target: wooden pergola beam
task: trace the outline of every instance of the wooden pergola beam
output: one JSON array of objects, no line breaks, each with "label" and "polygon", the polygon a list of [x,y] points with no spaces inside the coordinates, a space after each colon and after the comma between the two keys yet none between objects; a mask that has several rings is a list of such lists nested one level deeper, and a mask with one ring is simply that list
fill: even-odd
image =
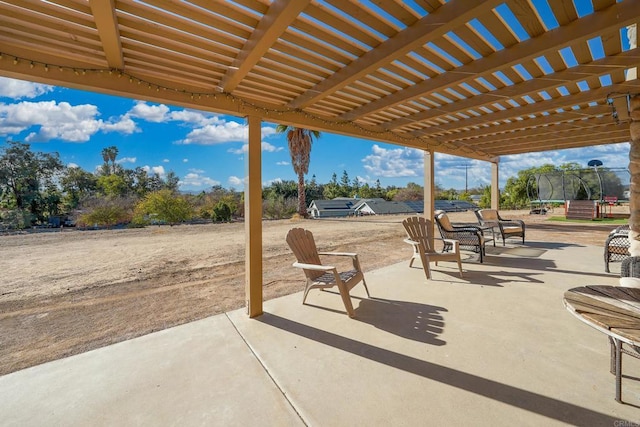
[{"label": "wooden pergola beam", "polygon": [[272,3],[267,12],[262,18],[231,65],[222,79],[219,86],[226,92],[232,92],[242,80],[253,68],[287,29],[310,2],[310,0],[297,0],[289,2],[276,2]]},{"label": "wooden pergola beam", "polygon": [[637,23],[637,17],[640,13],[640,2],[632,1],[626,1],[611,6],[604,10],[595,12],[565,26],[547,32],[537,37],[519,43],[514,46],[456,68],[454,72],[447,72],[426,80],[362,106],[340,116],[341,119],[352,120],[378,111],[393,105],[399,104],[443,88],[473,80],[480,76],[485,76],[502,69],[507,68],[549,53],[555,53],[561,48],[578,41],[587,40],[610,30]]},{"label": "wooden pergola beam", "polygon": [[419,47],[445,34],[453,28],[464,24],[477,15],[479,10],[494,7],[502,3],[502,0],[459,0],[444,5],[366,53],[313,87],[288,104],[292,108],[304,108],[326,97],[365,76],[379,69]]},{"label": "wooden pergola beam", "polygon": [[119,31],[115,9],[115,4],[114,0],[89,0],[91,9],[102,45],[108,66],[115,69],[124,69],[124,61]]}]

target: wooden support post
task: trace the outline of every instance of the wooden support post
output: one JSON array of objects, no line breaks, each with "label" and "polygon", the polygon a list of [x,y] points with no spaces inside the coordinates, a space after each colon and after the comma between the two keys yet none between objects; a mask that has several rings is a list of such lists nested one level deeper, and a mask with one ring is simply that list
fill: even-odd
[{"label": "wooden support post", "polygon": [[261,119],[256,116],[248,116],[248,148],[245,162],[246,168],[245,203],[245,284],[246,305],[249,317],[255,317],[263,314],[263,299],[262,288],[263,284],[262,259],[262,188],[261,165]]},{"label": "wooden support post", "polygon": [[[432,228],[430,231],[430,236],[434,236],[433,224],[434,222],[435,179],[434,168],[434,150],[425,150],[424,153],[424,214],[425,218],[430,220],[432,224]],[[430,242],[433,246],[433,241]]]},{"label": "wooden support post", "polygon": [[499,210],[500,195],[499,188],[499,164],[498,160],[491,163],[492,170],[491,179],[491,209]]}]

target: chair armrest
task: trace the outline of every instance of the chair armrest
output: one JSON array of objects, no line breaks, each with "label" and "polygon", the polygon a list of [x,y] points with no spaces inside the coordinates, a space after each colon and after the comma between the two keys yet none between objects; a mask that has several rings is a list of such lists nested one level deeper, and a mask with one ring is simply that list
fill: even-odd
[{"label": "chair armrest", "polygon": [[335,270],[335,266],[329,266],[313,264],[309,264],[297,262],[294,262],[296,263],[292,263],[293,267],[304,269],[322,271],[328,271]]},{"label": "chair armrest", "polygon": [[454,239],[438,239],[436,240],[440,240],[447,244],[450,244],[455,246],[459,245],[459,241]]},{"label": "chair armrest", "polygon": [[403,241],[406,243],[410,244],[414,246],[420,245],[419,244],[419,242],[413,240],[408,238],[405,238]]},{"label": "chair armrest", "polygon": [[339,256],[357,257],[357,253],[337,252],[318,252],[319,255]]}]

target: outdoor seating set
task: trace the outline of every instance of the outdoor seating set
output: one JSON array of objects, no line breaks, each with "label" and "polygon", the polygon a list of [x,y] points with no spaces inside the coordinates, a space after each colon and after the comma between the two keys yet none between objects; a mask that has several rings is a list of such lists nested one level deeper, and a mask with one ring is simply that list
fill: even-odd
[{"label": "outdoor seating set", "polygon": [[[616,380],[616,400],[622,403],[622,354],[640,359],[640,257],[629,257],[629,226],[622,226],[612,231],[605,245],[605,264],[608,272],[608,262],[622,260],[620,285],[633,287],[607,286],[587,286],[571,289],[565,293],[564,302],[568,310],[581,320],[607,335],[611,346],[610,370]],[[492,241],[495,247],[495,236],[501,237],[504,246],[506,238],[515,237],[525,239],[525,224],[519,220],[503,220],[496,210],[481,210],[476,213],[479,224],[452,224],[444,211],[435,212],[436,223],[442,238],[436,239],[432,236],[434,228],[430,220],[419,216],[411,216],[401,222],[408,236],[403,240],[414,248],[409,264],[411,268],[415,260],[419,259],[427,279],[431,279],[430,262],[456,261],[461,278],[463,277],[460,249],[465,247],[479,254],[482,263],[486,243]],[[337,287],[349,318],[355,316],[350,291],[361,281],[369,298],[370,294],[357,254],[342,252],[318,252],[312,233],[300,227],[289,230],[286,241],[298,260],[292,266],[302,269],[306,277],[306,283],[303,295],[303,305],[311,289],[324,289]],[[352,262],[352,269],[340,272],[335,266],[322,264],[320,255],[348,257]],[[438,252],[433,245],[434,240],[441,240],[442,249]],[[625,283],[625,279],[634,283]]]},{"label": "outdoor seating set", "polygon": [[[440,251],[436,250],[433,244],[434,238],[432,234],[434,229],[432,222],[424,217],[412,216],[402,221],[407,237],[404,241],[413,247],[413,253],[409,264],[411,268],[416,259],[420,260],[427,279],[431,279],[430,263],[441,261],[456,261],[462,278],[462,271],[460,249],[467,249],[478,253],[480,262],[484,261],[486,242],[493,242],[494,247],[496,236],[501,237],[504,245],[506,238],[515,237],[525,239],[525,224],[519,220],[504,220],[496,210],[485,209],[477,212],[478,224],[459,224],[451,223],[446,213],[442,211],[435,211],[436,223],[441,236],[442,246]],[[307,280],[303,294],[303,305],[311,289],[325,289],[337,287],[348,315],[353,318],[355,314],[350,297],[350,290],[361,281],[368,296],[370,296],[357,253],[331,252],[318,252],[313,235],[310,231],[300,228],[293,228],[287,233],[286,240],[297,260],[292,266],[302,269]],[[336,266],[323,264],[320,255],[350,257],[352,261],[352,268],[341,273]]]}]

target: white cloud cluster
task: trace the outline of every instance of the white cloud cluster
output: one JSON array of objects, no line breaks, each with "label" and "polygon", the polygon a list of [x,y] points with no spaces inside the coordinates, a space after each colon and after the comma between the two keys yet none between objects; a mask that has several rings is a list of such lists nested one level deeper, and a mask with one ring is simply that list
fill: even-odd
[{"label": "white cloud cluster", "polygon": [[[261,150],[264,152],[278,152],[283,150],[283,147],[277,147],[269,143],[262,141],[261,144]],[[243,144],[242,148],[236,149],[232,149],[226,150],[231,153],[240,155],[248,152],[248,144]]]},{"label": "white cloud cluster", "polygon": [[[188,125],[193,129],[182,139],[175,142],[179,144],[212,145],[233,142],[244,142],[247,138],[247,125],[233,121],[229,121],[220,116],[192,110],[179,110],[171,111],[169,107],[163,104],[152,105],[139,100],[125,116],[137,118],[150,122],[158,123],[179,122]],[[264,126],[261,131],[263,138],[275,134],[275,127]]]},{"label": "white cloud cluster", "polygon": [[162,165],[158,166],[150,166],[146,165],[141,168],[144,170],[149,174],[156,174],[161,177],[161,178],[165,176],[165,170],[163,166]]},{"label": "white cloud cluster", "polygon": [[220,182],[210,178],[202,175],[199,173],[190,172],[183,177],[179,182],[179,186],[184,189],[194,188],[201,189],[206,187],[210,187],[220,185]]},{"label": "white cloud cluster", "polygon": [[119,132],[125,134],[130,134],[138,130],[134,122],[125,116],[114,118],[106,122],[101,119],[97,119],[99,112],[97,106],[89,104],[78,105],[74,106],[66,102],[47,101],[37,102],[24,101],[13,104],[0,104],[0,135],[8,135],[17,134],[33,127],[39,127],[37,131],[33,131],[25,138],[25,142],[45,142],[52,139],[60,139],[70,142],[86,142],[96,133],[100,131],[107,132]]},{"label": "white cloud cluster", "polygon": [[[232,142],[243,142],[247,140],[248,134],[248,129],[246,125],[231,121],[226,121],[222,120],[218,123],[214,124],[207,124],[201,127],[191,130],[184,139],[177,141],[178,144],[214,145]],[[262,127],[262,137],[271,135],[275,133],[274,128],[268,127]]]},{"label": "white cloud cluster", "polygon": [[377,177],[386,177],[390,178],[399,177],[406,177],[423,176],[424,155],[422,151],[410,148],[385,149],[374,143],[371,154],[362,159],[363,166],[368,173]]},{"label": "white cloud cluster", "polygon": [[242,178],[235,176],[231,176],[228,178],[228,182],[231,186],[236,187],[244,186],[244,185],[246,181],[244,178]]},{"label": "white cloud cluster", "polygon": [[136,104],[128,113],[129,116],[142,119],[146,121],[158,123],[165,122],[167,119],[167,114],[170,112],[169,107],[163,104],[157,105],[150,105],[144,102],[137,102]]},{"label": "white cloud cluster", "polygon": [[8,78],[0,77],[0,97],[5,97],[14,99],[33,98],[55,90],[53,86]]},{"label": "white cloud cluster", "polygon": [[127,163],[135,163],[137,159],[136,157],[125,157],[117,159],[116,163],[120,164]]}]

